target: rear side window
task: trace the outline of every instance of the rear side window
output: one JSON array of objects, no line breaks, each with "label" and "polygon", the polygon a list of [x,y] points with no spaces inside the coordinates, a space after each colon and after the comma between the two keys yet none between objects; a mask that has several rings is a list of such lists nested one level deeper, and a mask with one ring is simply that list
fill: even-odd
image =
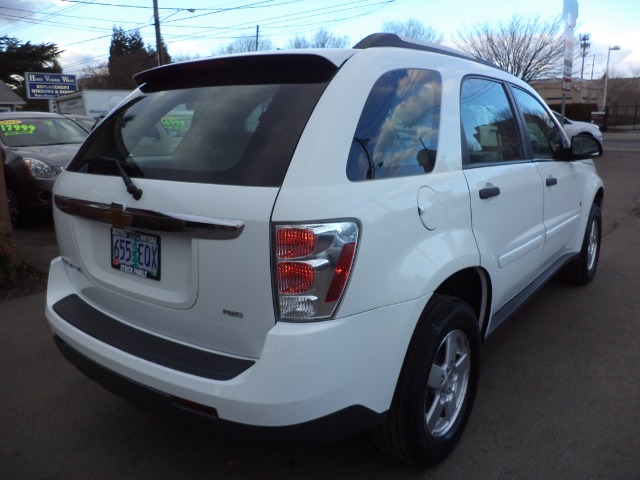
[{"label": "rear side window", "polygon": [[438,72],[419,69],[402,69],[389,72],[378,79],[367,99],[353,138],[347,165],[347,177],[353,181],[425,174],[434,169],[437,150],[440,116],[441,94],[441,79]]},{"label": "rear side window", "polygon": [[464,163],[473,165],[490,164],[524,159],[522,147],[518,134],[516,121],[503,84],[499,82],[482,78],[469,78],[464,80],[461,91],[461,120],[463,132],[463,146],[467,147],[463,154]]},{"label": "rear side window", "polygon": [[337,67],[321,57],[293,55],[270,62],[268,56],[197,63],[198,68],[180,73],[181,66],[158,71],[153,75],[144,73],[143,80],[147,80],[138,95],[101,123],[67,170],[94,174],[119,175],[118,162],[132,178],[166,179],[174,181],[249,186],[280,186],[301,134],[314,107]]}]

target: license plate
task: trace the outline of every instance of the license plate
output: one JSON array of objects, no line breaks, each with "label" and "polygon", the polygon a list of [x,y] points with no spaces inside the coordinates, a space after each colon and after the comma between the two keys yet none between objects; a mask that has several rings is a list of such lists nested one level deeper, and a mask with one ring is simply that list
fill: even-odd
[{"label": "license plate", "polygon": [[160,237],[146,233],[136,232],[129,232],[123,229],[111,228],[111,263],[112,267],[123,272],[154,280],[160,280]]}]

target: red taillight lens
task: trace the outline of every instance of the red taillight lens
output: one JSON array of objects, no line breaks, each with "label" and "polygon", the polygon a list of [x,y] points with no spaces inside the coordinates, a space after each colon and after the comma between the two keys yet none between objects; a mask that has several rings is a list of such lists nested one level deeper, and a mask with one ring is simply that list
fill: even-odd
[{"label": "red taillight lens", "polygon": [[343,246],[339,259],[334,271],[334,275],[326,297],[326,302],[336,302],[341,296],[348,279],[354,256],[356,244],[354,243],[348,243]]},{"label": "red taillight lens", "polygon": [[273,258],[274,276],[274,289],[279,318],[288,321],[314,321],[333,317],[344,294],[355,260],[359,236],[359,224],[355,221],[346,219],[331,222],[282,225],[275,225]]},{"label": "red taillight lens", "polygon": [[279,228],[276,233],[276,253],[279,258],[289,259],[290,258],[300,258],[309,255],[314,251],[316,243],[316,234],[312,230],[303,228]]},{"label": "red taillight lens", "polygon": [[315,274],[312,266],[306,263],[296,262],[282,262],[278,264],[277,269],[279,292],[283,294],[299,294],[307,292],[312,288],[315,278]]}]

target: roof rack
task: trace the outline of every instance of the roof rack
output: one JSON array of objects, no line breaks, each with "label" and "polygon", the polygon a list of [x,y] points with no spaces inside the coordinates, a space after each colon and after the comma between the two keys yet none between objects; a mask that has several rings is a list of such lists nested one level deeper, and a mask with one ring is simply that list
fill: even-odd
[{"label": "roof rack", "polygon": [[501,68],[493,63],[457,50],[433,43],[426,42],[407,37],[402,37],[392,33],[374,33],[364,38],[353,47],[355,49],[364,49],[380,47],[392,47],[426,51],[461,58],[479,63],[495,68]]}]

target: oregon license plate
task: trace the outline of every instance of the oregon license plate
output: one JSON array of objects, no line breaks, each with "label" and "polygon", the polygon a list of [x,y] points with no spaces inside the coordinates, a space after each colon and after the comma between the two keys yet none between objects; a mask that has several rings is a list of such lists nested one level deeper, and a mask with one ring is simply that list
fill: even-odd
[{"label": "oregon license plate", "polygon": [[111,263],[112,267],[123,272],[154,280],[160,280],[160,237],[146,233],[136,232],[129,232],[123,229],[111,228]]}]

